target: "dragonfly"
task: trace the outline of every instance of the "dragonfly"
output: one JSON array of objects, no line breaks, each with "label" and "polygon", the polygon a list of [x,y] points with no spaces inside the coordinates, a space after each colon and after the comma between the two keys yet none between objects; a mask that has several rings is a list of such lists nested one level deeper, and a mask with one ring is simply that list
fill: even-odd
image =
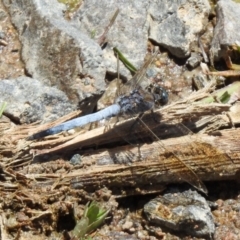
[{"label": "dragonfly", "polygon": [[34,140],[42,138],[47,136],[52,135],[65,131],[79,127],[82,127],[90,123],[98,122],[98,121],[121,115],[124,116],[131,116],[134,114],[140,114],[145,112],[154,108],[155,103],[161,103],[162,106],[167,103],[168,99],[168,93],[164,88],[160,87],[155,91],[157,93],[152,93],[145,90],[139,84],[145,75],[148,67],[156,56],[158,53],[157,50],[149,60],[145,62],[140,71],[138,71],[130,81],[126,85],[124,89],[125,91],[121,91],[118,98],[116,99],[115,103],[95,113],[90,114],[73,119],[56,126],[39,132],[29,136],[27,140]]},{"label": "dragonfly", "polygon": [[[158,54],[160,52],[155,51],[152,55],[143,65],[137,73],[133,77],[133,78],[125,84],[119,90],[119,95],[116,99],[115,103],[97,112],[76,118],[56,126],[39,132],[29,136],[27,140],[34,140],[38,139],[72,129],[78,127],[82,127],[90,123],[98,122],[98,121],[111,118],[117,116],[125,116],[125,117],[137,115],[140,116],[136,119],[141,123],[140,125],[146,129],[152,136],[156,140],[159,142],[159,147],[167,151],[166,147],[163,144],[156,134],[149,129],[146,123],[142,120],[142,116],[146,111],[153,110],[155,106],[164,105],[168,102],[168,93],[164,88],[160,87],[155,87],[155,91],[148,91],[141,86],[141,82],[145,76],[149,65],[151,64]],[[181,167],[183,175],[179,177],[181,178],[203,193],[207,194],[207,190],[204,184],[195,172],[179,157],[174,153],[172,153],[175,159]]]}]

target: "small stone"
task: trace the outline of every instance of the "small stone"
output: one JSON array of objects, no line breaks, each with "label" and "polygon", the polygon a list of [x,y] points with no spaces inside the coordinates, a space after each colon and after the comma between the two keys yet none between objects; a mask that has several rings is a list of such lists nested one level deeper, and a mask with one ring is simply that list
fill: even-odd
[{"label": "small stone", "polygon": [[131,227],[132,229],[133,223],[132,221],[127,221],[122,225],[122,229],[125,230],[129,230]]},{"label": "small stone", "polygon": [[149,221],[161,227],[166,227],[175,231],[184,231],[192,236],[201,237],[209,237],[213,235],[215,230],[215,226],[213,217],[209,206],[205,198],[204,198],[195,191],[190,190],[180,193],[168,193],[163,196],[160,196],[152,200],[144,206],[144,211]]},{"label": "small stone", "polygon": [[81,155],[80,154],[76,154],[70,159],[70,163],[73,165],[80,165],[81,163]]},{"label": "small stone", "polygon": [[192,69],[193,69],[200,65],[200,63],[202,60],[203,59],[198,53],[192,52],[190,57],[189,57],[187,61],[187,65]]},{"label": "small stone", "polygon": [[209,1],[205,0],[187,1],[168,1],[165,0],[161,1],[151,1],[149,8],[149,15],[151,16],[152,22],[149,28],[150,35],[150,39],[167,49],[171,52],[171,54],[179,58],[187,58],[190,54],[192,45],[196,41],[199,34],[205,27],[211,9]]}]

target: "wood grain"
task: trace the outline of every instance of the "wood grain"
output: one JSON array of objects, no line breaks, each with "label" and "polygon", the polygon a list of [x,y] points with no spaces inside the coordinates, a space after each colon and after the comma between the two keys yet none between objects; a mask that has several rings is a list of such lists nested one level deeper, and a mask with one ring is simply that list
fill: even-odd
[{"label": "wood grain", "polygon": [[[142,189],[149,189],[157,191],[160,186],[171,183],[185,181],[184,177],[185,171],[176,159],[176,156],[181,158],[199,177],[202,181],[223,180],[237,179],[240,167],[240,148],[239,143],[240,129],[221,130],[214,136],[204,134],[200,134],[189,137],[182,137],[169,139],[162,141],[166,149],[161,147],[157,141],[151,144],[146,144],[140,147],[125,147],[113,149],[106,151],[101,151],[95,154],[86,153],[82,160],[83,164],[86,163],[84,168],[72,171],[62,175],[57,185],[68,184],[73,188],[82,188],[87,190],[98,189],[102,187],[113,188],[119,188],[123,189],[128,187]],[[125,164],[119,164],[97,165],[104,159],[105,163],[112,156],[116,156],[126,151],[133,156],[138,156],[140,148],[141,160],[137,157],[133,158],[133,162]],[[48,174],[30,174],[26,176],[36,180],[45,178],[48,179],[58,179],[60,175]],[[182,180],[178,176],[183,176]]]}]

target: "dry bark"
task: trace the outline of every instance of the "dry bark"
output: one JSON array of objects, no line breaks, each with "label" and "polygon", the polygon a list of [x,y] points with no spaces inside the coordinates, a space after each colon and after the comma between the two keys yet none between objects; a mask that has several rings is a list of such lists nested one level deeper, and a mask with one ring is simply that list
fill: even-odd
[{"label": "dry bark", "polygon": [[[41,187],[43,183],[48,186],[60,187],[64,185],[84,189],[88,191],[106,186],[111,189],[130,188],[138,193],[146,193],[159,191],[159,184],[163,185],[169,183],[187,181],[196,187],[196,178],[192,180],[196,174],[201,181],[229,179],[235,179],[239,169],[239,148],[237,144],[240,129],[231,127],[240,123],[240,112],[238,103],[233,106],[218,103],[206,104],[199,102],[193,103],[195,99],[200,99],[206,97],[207,93],[198,92],[197,96],[191,96],[183,101],[167,106],[155,112],[155,117],[162,120],[157,124],[150,114],[146,114],[142,120],[146,123],[149,129],[142,130],[137,134],[144,138],[146,132],[154,132],[154,138],[158,137],[162,139],[149,144],[135,146],[129,145],[121,147],[110,148],[106,151],[101,149],[102,145],[115,142],[115,146],[128,137],[130,127],[136,119],[131,119],[119,124],[112,126],[108,129],[101,127],[82,134],[77,133],[69,136],[58,135],[49,137],[37,142],[29,142],[22,138],[40,130],[44,127],[32,126],[23,126],[6,130],[6,124],[1,126],[3,133],[1,153],[2,157],[2,171],[12,179],[16,178],[27,179],[35,186]],[[98,145],[100,149],[96,151],[80,151],[82,155],[82,164],[76,168],[65,161],[64,164],[69,165],[59,172],[51,169],[58,164],[53,159],[61,159],[64,155],[69,153],[74,154],[73,149],[77,153],[82,147],[88,148],[94,145]],[[199,133],[185,136],[177,135],[176,128],[176,118],[181,126],[186,125],[189,129]],[[13,182],[1,185],[3,189],[9,188],[12,192],[16,187]],[[50,161],[45,164],[40,161],[47,155]],[[232,128],[227,130],[217,130],[221,128]],[[192,133],[188,130],[184,134]],[[100,165],[103,161],[105,165]],[[43,170],[38,170],[44,166]],[[58,123],[65,120],[61,119]],[[69,118],[74,116],[65,116]],[[53,155],[52,159],[49,154]]]},{"label": "dry bark", "polygon": [[[97,189],[105,186],[109,188],[137,188],[140,194],[142,189],[145,194],[149,188],[149,192],[159,191],[159,184],[166,184],[188,180],[191,184],[191,179],[185,179],[186,171],[176,158],[180,158],[187,165],[204,181],[236,179],[240,168],[240,148],[239,143],[240,129],[220,130],[216,136],[204,134],[170,139],[162,141],[165,147],[164,149],[158,141],[151,144],[146,144],[140,147],[123,147],[102,152],[95,154],[86,153],[82,160],[84,167],[59,176],[59,174],[27,174],[26,177],[30,179],[40,180],[45,179],[58,179],[57,186],[68,184],[74,188],[79,188],[87,190]],[[111,162],[111,158],[124,164],[118,164],[98,165],[97,162]],[[141,159],[138,158],[140,152]],[[131,159],[131,164],[128,159]]]}]

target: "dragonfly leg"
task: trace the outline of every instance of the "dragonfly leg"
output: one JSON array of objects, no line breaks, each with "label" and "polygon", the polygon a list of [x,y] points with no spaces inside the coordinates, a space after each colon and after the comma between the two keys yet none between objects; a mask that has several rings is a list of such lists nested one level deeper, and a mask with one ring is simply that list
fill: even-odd
[{"label": "dragonfly leg", "polygon": [[160,122],[156,117],[153,110],[151,108],[151,113],[152,117],[155,122],[155,123],[159,124]]}]

